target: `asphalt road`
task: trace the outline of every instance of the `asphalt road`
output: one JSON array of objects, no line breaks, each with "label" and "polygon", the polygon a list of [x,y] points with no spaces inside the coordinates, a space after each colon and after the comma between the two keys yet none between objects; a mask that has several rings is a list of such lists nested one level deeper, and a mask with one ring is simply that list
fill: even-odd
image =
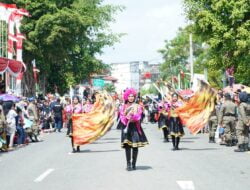
[{"label": "asphalt road", "polygon": [[189,190],[250,190],[250,152],[240,153],[233,152],[234,147],[229,148],[215,144],[209,144],[207,134],[199,134],[196,136],[189,135],[187,131],[185,136],[181,141],[180,146],[181,150],[173,152],[171,143],[163,143],[162,132],[158,130],[156,125],[148,124],[143,127],[150,144],[143,148],[139,149],[138,164],[137,171],[125,171],[126,163],[124,150],[120,148],[120,131],[113,129],[101,139],[92,144],[81,147],[81,152],[73,154],[71,152],[70,140],[66,137],[64,132],[60,133],[43,134],[43,142],[35,143],[8,153],[0,154],[0,190],[129,190],[180,190],[184,189]]}]

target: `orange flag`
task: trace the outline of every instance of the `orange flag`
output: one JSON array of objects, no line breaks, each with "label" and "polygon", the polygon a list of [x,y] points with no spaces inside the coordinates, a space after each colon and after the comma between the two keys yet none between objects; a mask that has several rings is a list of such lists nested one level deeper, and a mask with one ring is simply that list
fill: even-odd
[{"label": "orange flag", "polygon": [[105,92],[101,94],[97,94],[96,101],[94,105],[93,104],[93,108],[89,113],[75,114],[72,116],[73,126],[73,139],[74,145],[82,145],[94,142],[95,141],[107,133],[108,130],[113,126],[115,115],[115,105],[111,96]]},{"label": "orange flag", "polygon": [[202,129],[203,129],[208,122],[209,118],[211,114],[214,109],[216,97],[216,92],[206,83],[202,81],[200,81],[200,87],[198,91],[190,98],[188,102],[187,102],[182,106],[176,109],[175,111],[178,115],[180,118],[183,125],[187,127],[192,134],[196,134]]}]

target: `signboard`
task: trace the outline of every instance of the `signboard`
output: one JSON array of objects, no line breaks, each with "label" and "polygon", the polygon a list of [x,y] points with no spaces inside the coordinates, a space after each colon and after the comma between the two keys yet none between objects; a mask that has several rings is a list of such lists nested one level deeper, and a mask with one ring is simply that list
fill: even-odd
[{"label": "signboard", "polygon": [[96,87],[104,87],[105,84],[103,79],[93,79],[93,86]]}]

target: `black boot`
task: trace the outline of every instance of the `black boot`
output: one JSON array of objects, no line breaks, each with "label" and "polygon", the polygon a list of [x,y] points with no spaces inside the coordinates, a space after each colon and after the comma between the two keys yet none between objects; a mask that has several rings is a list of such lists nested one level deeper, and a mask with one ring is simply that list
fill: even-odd
[{"label": "black boot", "polygon": [[244,150],[246,151],[250,151],[250,149],[248,145],[248,143],[243,144],[244,146]]},{"label": "black boot", "polygon": [[138,153],[138,148],[133,148],[133,152],[132,161],[132,169],[135,170],[136,170],[136,164]]},{"label": "black boot", "polygon": [[131,148],[130,147],[126,147],[125,150],[126,155],[127,167],[126,169],[129,171],[131,170]]},{"label": "black boot", "polygon": [[227,139],[226,144],[227,147],[231,147],[232,145],[232,140],[228,140]]},{"label": "black boot", "polygon": [[212,143],[212,137],[209,137],[209,143]]},{"label": "black boot", "polygon": [[80,152],[80,146],[77,146],[77,152]]},{"label": "black boot", "polygon": [[179,150],[179,147],[180,137],[176,137],[176,141],[175,148],[177,150]]},{"label": "black boot", "polygon": [[72,149],[72,153],[76,153],[77,151],[73,146]]},{"label": "black boot", "polygon": [[240,144],[239,146],[238,144],[238,149],[235,149],[234,152],[245,152],[244,145],[245,144]]},{"label": "black boot", "polygon": [[169,142],[168,135],[168,129],[167,128],[163,128],[164,142]]},{"label": "black boot", "polygon": [[215,137],[212,137],[212,143],[217,143],[215,141]]},{"label": "black boot", "polygon": [[173,149],[172,148],[173,151],[177,149],[174,148],[176,147],[176,143],[175,136],[172,135],[172,139]]}]

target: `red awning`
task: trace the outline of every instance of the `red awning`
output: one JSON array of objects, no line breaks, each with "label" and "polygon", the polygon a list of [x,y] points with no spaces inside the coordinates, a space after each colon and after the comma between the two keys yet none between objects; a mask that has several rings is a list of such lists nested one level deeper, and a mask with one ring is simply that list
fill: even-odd
[{"label": "red awning", "polygon": [[24,66],[24,64],[22,62],[14,60],[1,57],[0,58],[0,73],[5,73],[3,72],[8,71],[11,75],[16,76],[21,72]]},{"label": "red awning", "polygon": [[105,80],[108,81],[115,81],[119,80],[111,76],[106,76],[102,78]]}]

